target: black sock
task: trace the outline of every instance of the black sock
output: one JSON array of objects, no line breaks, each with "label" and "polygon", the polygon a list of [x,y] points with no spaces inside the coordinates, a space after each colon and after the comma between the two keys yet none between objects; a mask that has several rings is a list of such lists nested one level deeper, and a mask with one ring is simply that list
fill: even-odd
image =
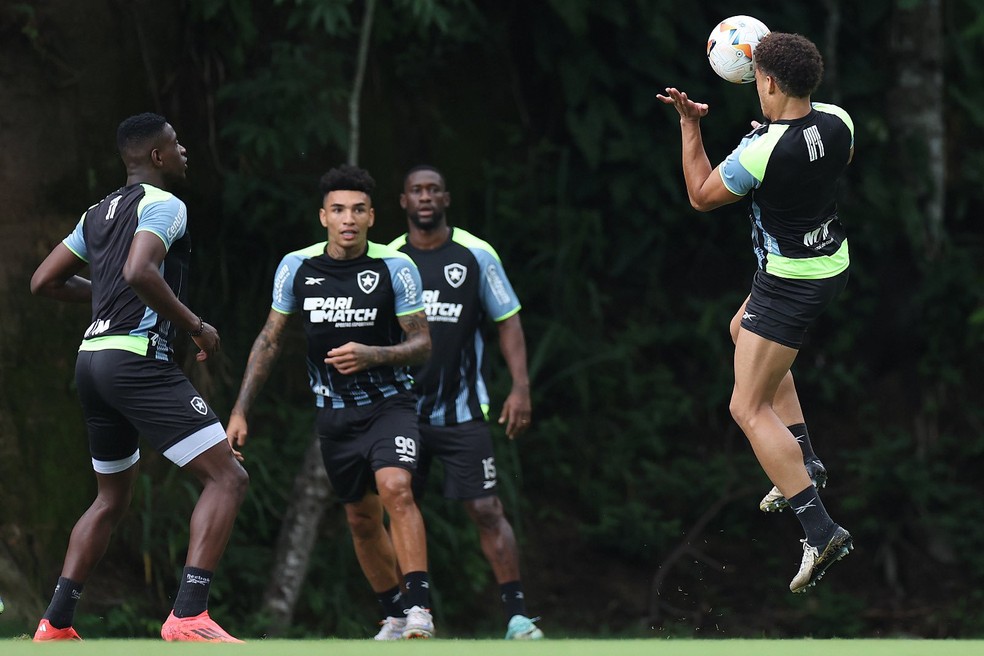
[{"label": "black sock", "polygon": [[380,593],[376,593],[376,596],[383,613],[383,620],[387,617],[396,617],[400,618],[404,617],[404,602],[399,586],[395,586],[394,588]]},{"label": "black sock", "polygon": [[83,585],[63,577],[59,577],[50,604],[43,616],[54,627],[60,629],[66,628],[72,625],[77,604],[81,595]]},{"label": "black sock", "polygon": [[796,440],[800,447],[803,457],[804,463],[818,459],[813,450],[806,424],[801,423],[793,425],[787,427]]},{"label": "black sock", "polygon": [[510,618],[516,615],[527,615],[523,590],[521,582],[518,580],[504,583],[500,585],[500,591],[501,599],[506,617]]},{"label": "black sock", "polygon": [[405,604],[408,609],[417,606],[423,608],[430,608],[429,585],[428,573],[423,571],[409,572],[405,574],[405,588],[406,586]]},{"label": "black sock", "polygon": [[207,611],[210,585],[212,572],[192,567],[184,567],[173,609],[174,615],[179,618],[192,617]]},{"label": "black sock", "polygon": [[807,542],[813,547],[821,548],[827,544],[835,531],[837,526],[829,516],[823,505],[816,488],[811,485],[787,500],[794,511],[806,534]]}]

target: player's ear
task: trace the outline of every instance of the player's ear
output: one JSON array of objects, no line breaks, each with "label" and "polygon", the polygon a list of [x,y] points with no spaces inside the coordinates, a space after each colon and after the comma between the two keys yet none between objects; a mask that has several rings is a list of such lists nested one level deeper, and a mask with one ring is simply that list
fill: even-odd
[{"label": "player's ear", "polygon": [[319,209],[319,219],[322,226],[327,229],[328,225],[327,218],[328,218],[327,213],[323,207]]},{"label": "player's ear", "polygon": [[369,218],[368,223],[368,227],[372,227],[374,224],[374,219],[375,217],[374,212],[374,208],[370,207],[368,211],[368,216]]},{"label": "player's ear", "polygon": [[404,192],[400,194],[399,202],[402,209],[406,210],[408,205],[408,201],[407,196]]},{"label": "player's ear", "polygon": [[444,194],[444,203],[445,207],[446,207],[450,206],[451,202],[451,196],[450,192],[445,191]]}]

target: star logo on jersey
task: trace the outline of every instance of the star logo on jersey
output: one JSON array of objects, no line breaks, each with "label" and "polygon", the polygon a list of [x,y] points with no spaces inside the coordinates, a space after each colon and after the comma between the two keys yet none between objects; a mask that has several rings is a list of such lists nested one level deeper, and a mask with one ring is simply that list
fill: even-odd
[{"label": "star logo on jersey", "polygon": [[459,288],[463,283],[467,274],[467,268],[463,265],[459,263],[453,263],[445,266],[444,271],[445,277],[448,283],[454,288]]},{"label": "star logo on jersey", "polygon": [[208,407],[204,401],[200,396],[196,396],[191,400],[190,404],[193,409],[197,412],[202,415],[206,415],[208,411]]},{"label": "star logo on jersey", "polygon": [[367,270],[358,274],[358,283],[359,287],[364,293],[369,294],[375,290],[378,284],[380,276],[378,272]]},{"label": "star logo on jersey", "polygon": [[313,277],[305,277],[305,286],[319,285],[320,286],[324,280],[323,276],[319,278]]}]

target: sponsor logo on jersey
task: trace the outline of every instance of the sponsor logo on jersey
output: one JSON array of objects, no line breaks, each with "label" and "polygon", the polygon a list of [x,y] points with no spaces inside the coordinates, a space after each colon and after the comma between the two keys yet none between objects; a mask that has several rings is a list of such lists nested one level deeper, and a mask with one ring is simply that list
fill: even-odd
[{"label": "sponsor logo on jersey", "polygon": [[366,270],[358,274],[357,278],[359,287],[364,293],[369,294],[375,290],[378,284],[380,277],[378,272]]},{"label": "sponsor logo on jersey", "polygon": [[498,268],[495,264],[491,264],[486,267],[486,275],[491,293],[498,303],[502,305],[506,305],[511,301],[510,296],[506,289],[505,284],[499,273]]},{"label": "sponsor logo on jersey", "polygon": [[452,263],[444,266],[444,273],[446,281],[454,288],[459,288],[465,280],[467,275],[467,268],[463,265],[459,263]]},{"label": "sponsor logo on jersey", "polygon": [[168,240],[173,240],[183,228],[186,222],[186,208],[182,202],[179,206],[177,215],[167,231],[167,236]]},{"label": "sponsor logo on jersey", "polygon": [[404,289],[404,300],[407,305],[417,305],[418,301],[418,288],[413,275],[409,267],[403,267],[395,274],[402,284]]},{"label": "sponsor logo on jersey", "polygon": [[830,218],[820,226],[814,230],[804,234],[803,239],[803,244],[807,247],[816,250],[820,250],[829,245],[833,242],[833,238],[829,235],[829,225],[834,218]]},{"label": "sponsor logo on jersey", "polygon": [[320,286],[324,280],[323,276],[318,278],[315,277],[305,277],[305,286],[319,285]]},{"label": "sponsor logo on jersey", "polygon": [[378,308],[353,308],[353,297],[308,297],[303,300],[303,310],[309,313],[309,319],[311,323],[324,323],[329,322],[334,323],[336,327],[357,327],[371,325],[376,320]]},{"label": "sponsor logo on jersey", "polygon": [[203,416],[207,414],[208,408],[204,400],[199,396],[195,396],[190,403],[191,407],[197,412]]},{"label": "sponsor logo on jersey", "polygon": [[445,303],[439,301],[440,290],[425,290],[422,295],[426,314],[429,321],[439,321],[444,322],[457,323],[461,316],[463,309],[463,304],[457,303]]},{"label": "sponsor logo on jersey", "polygon": [[286,282],[290,277],[291,271],[289,265],[285,263],[278,271],[275,277],[273,297],[276,302],[283,304],[284,300],[284,290]]},{"label": "sponsor logo on jersey", "polygon": [[86,330],[84,334],[84,338],[94,337],[110,329],[110,320],[106,319],[96,319]]}]

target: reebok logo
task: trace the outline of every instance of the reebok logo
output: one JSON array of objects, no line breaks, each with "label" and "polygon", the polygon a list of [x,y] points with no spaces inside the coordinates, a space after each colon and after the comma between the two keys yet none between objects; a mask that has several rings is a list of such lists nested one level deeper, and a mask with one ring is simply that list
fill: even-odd
[{"label": "reebok logo", "polygon": [[815,508],[816,507],[813,500],[811,500],[802,506],[795,508],[795,514],[800,514],[811,508]]},{"label": "reebok logo", "polygon": [[210,579],[206,577],[201,576],[192,574],[187,574],[186,579],[186,583],[198,585],[210,585]]}]

